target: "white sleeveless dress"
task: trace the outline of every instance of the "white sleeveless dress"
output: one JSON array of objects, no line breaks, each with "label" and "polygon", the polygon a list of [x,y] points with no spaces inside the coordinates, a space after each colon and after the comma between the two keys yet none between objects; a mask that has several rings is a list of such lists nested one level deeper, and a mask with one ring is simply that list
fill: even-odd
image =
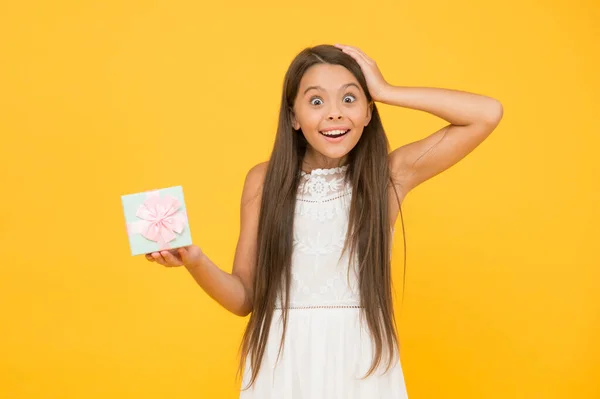
[{"label": "white sleeveless dress", "polygon": [[[395,353],[394,365],[384,374],[387,363],[387,351],[375,373],[362,380],[371,365],[373,349],[365,320],[361,321],[356,266],[351,269],[349,284],[347,277],[349,259],[348,250],[339,262],[348,225],[348,214],[352,190],[343,180],[347,166],[330,169],[317,169],[309,173],[301,172],[301,181],[298,192],[294,225],[294,246],[292,258],[292,279],[286,338],[280,357],[276,363],[282,331],[281,305],[275,310],[267,345],[258,377],[250,389],[241,391],[240,399],[404,399],[408,397],[399,356]],[[242,387],[246,387],[250,378],[250,359],[247,358]]]}]

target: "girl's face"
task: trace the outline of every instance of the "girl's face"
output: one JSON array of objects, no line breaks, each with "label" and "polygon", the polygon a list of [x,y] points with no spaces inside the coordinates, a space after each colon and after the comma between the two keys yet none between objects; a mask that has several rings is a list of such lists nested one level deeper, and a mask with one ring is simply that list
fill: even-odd
[{"label": "girl's face", "polygon": [[366,96],[359,83],[352,73],[341,65],[321,64],[316,64],[306,71],[301,80],[297,96],[294,103],[294,116],[292,121],[294,129],[301,129],[309,145],[307,149],[306,158],[307,163],[331,165],[336,166],[343,163],[347,155],[358,142],[362,134],[364,128],[370,121],[371,113]]}]

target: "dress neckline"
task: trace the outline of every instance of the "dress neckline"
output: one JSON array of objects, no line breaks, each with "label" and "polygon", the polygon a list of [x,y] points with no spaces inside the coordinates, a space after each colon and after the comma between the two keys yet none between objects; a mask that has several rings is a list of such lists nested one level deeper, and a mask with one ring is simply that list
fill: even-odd
[{"label": "dress neckline", "polygon": [[302,169],[300,172],[301,176],[305,176],[326,175],[330,175],[338,173],[342,173],[346,171],[348,168],[348,164],[343,166],[331,168],[321,168],[313,169],[313,170],[309,172],[304,172]]}]

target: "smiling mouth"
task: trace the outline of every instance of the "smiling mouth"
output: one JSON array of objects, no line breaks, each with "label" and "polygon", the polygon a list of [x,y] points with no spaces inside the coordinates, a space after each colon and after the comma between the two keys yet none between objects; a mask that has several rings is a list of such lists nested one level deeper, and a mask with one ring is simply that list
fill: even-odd
[{"label": "smiling mouth", "polygon": [[321,131],[318,132],[326,137],[332,138],[336,138],[341,137],[347,134],[351,129],[346,129],[348,130],[337,130],[325,132]]}]

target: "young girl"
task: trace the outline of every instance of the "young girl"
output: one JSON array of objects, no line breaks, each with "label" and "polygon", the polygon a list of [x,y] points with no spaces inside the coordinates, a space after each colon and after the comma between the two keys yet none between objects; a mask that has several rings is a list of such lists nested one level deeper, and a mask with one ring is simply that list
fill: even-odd
[{"label": "young girl", "polygon": [[[241,199],[241,229],[231,274],[220,269],[196,246],[148,254],[147,259],[168,267],[184,265],[201,287],[222,306],[239,316],[251,315],[242,341],[239,371],[244,373],[240,398],[331,399],[335,398],[396,399],[407,398],[393,309],[390,262],[394,227],[403,200],[411,189],[455,164],[479,145],[495,128],[502,117],[502,106],[497,100],[479,95],[446,89],[392,86],[384,80],[375,62],[356,47],[342,45],[323,45],[303,50],[293,61],[285,77],[277,133],[270,161],[254,166],[247,175]],[[428,112],[448,121],[448,125],[427,137],[389,152],[387,140],[375,102],[379,102]]]}]

